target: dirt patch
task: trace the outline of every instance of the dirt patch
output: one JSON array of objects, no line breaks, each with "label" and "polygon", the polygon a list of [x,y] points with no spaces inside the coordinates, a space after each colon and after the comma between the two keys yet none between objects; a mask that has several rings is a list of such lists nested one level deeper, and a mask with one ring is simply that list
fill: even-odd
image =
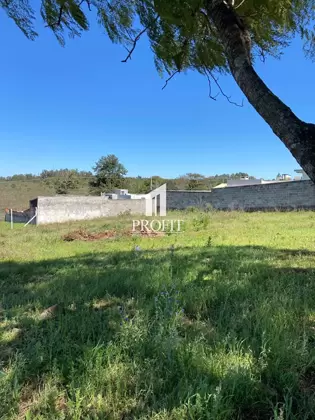
[{"label": "dirt patch", "polygon": [[135,235],[137,235],[143,237],[160,237],[165,236],[165,232],[161,232],[148,230],[144,230],[142,231],[137,231],[132,233]]},{"label": "dirt patch", "polygon": [[59,313],[63,311],[63,305],[57,304],[54,305],[48,308],[41,313],[39,317],[42,320],[44,320],[53,318]]},{"label": "dirt patch", "polygon": [[67,242],[76,241],[74,240],[89,241],[93,241],[103,239],[107,239],[116,237],[117,235],[116,231],[108,231],[100,232],[96,233],[88,232],[82,229],[79,229],[79,230],[71,232],[63,236],[63,240]]},{"label": "dirt patch", "polygon": [[117,301],[113,300],[108,300],[102,299],[97,301],[92,304],[92,308],[97,311],[104,310],[108,309],[116,305],[117,305]]},{"label": "dirt patch", "polygon": [[32,384],[28,384],[25,388],[21,390],[21,396],[19,404],[19,408],[17,416],[16,415],[17,420],[24,420],[27,418],[32,418],[41,412],[41,406],[45,400],[46,394],[47,394],[51,404],[53,405],[53,412],[62,412],[66,413],[67,409],[67,403],[65,395],[63,394],[55,398],[51,395],[49,395],[41,383],[34,383]]},{"label": "dirt patch", "polygon": [[120,231],[118,232],[114,230],[107,230],[107,231],[92,233],[94,232],[89,232],[83,229],[81,229],[71,232],[70,232],[63,236],[63,241],[70,242],[78,240],[83,241],[94,241],[104,239],[112,239],[123,236],[125,237],[128,236],[152,237],[160,237],[165,236],[165,232],[158,232],[149,230],[137,231],[133,232],[128,230]]}]

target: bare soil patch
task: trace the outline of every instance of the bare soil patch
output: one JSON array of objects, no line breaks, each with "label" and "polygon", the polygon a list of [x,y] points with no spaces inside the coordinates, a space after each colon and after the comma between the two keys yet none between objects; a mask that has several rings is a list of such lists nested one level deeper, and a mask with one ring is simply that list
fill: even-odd
[{"label": "bare soil patch", "polygon": [[111,231],[97,232],[95,233],[89,232],[83,229],[80,229],[75,231],[67,233],[67,234],[63,236],[63,240],[67,242],[76,241],[74,240],[89,241],[93,241],[102,239],[106,239],[113,238],[117,236],[117,232],[113,230]]},{"label": "bare soil patch", "polygon": [[123,236],[125,237],[128,236],[153,237],[160,237],[165,236],[165,232],[159,232],[148,230],[138,231],[134,232],[127,230],[122,231],[110,230],[105,231],[101,232],[89,232],[83,229],[81,229],[71,232],[70,232],[63,236],[63,241],[70,242],[78,240],[83,241],[93,241],[105,239],[112,239]]}]

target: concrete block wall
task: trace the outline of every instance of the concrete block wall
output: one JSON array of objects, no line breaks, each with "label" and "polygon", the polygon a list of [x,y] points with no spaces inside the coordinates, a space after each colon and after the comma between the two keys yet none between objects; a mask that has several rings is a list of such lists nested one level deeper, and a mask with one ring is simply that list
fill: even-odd
[{"label": "concrete block wall", "polygon": [[167,191],[167,209],[180,210],[185,209],[188,207],[204,207],[208,204],[212,204],[212,191],[198,191],[176,190],[172,191]]},{"label": "concrete block wall", "polygon": [[37,202],[38,211],[37,220],[37,224],[41,224],[58,223],[77,220],[85,220],[115,216],[125,212],[130,212],[130,214],[143,214],[145,207],[145,200],[106,200],[102,197],[80,196],[58,196],[54,197],[38,197]]},{"label": "concrete block wall", "polygon": [[184,209],[191,206],[200,207],[205,207],[207,204],[216,209],[223,210],[232,210],[240,209],[249,211],[281,209],[315,209],[315,185],[310,181],[283,181],[278,183],[242,186],[240,187],[213,189],[212,191],[168,191],[167,196],[167,205],[168,209]]},{"label": "concrete block wall", "polygon": [[310,181],[291,181],[287,182],[283,181],[278,183],[267,184],[248,186],[220,189],[215,189],[211,192],[212,196],[212,206],[217,209],[241,209],[248,210],[297,209],[301,208],[310,209],[315,209],[315,185]]},{"label": "concrete block wall", "polygon": [[[182,210],[192,206],[204,208],[209,205],[218,210],[235,210],[240,209],[249,211],[283,209],[315,209],[315,185],[310,181],[294,181],[236,187],[230,188],[214,189],[210,191],[167,191],[167,208]],[[55,197],[39,197],[31,202],[31,210],[38,208],[37,224],[57,223],[78,220],[84,220],[115,216],[126,212],[145,215],[146,199],[106,200],[102,197],[80,196],[57,196]]]}]

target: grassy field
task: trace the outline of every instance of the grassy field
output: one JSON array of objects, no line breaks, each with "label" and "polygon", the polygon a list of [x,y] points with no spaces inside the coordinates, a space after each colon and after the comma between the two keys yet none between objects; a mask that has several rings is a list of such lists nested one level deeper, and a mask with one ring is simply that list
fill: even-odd
[{"label": "grassy field", "polygon": [[[127,218],[42,227],[17,227],[11,232],[9,224],[0,224],[0,419],[108,419],[112,420],[151,419],[157,420],[250,419],[315,419],[315,214],[311,212],[273,213],[191,213],[168,216],[185,219],[183,233],[154,238],[144,238],[118,235],[116,239],[65,242],[62,236],[80,228],[94,233],[114,228],[118,233],[132,224]],[[56,304],[55,310],[50,313],[44,310]]]}]

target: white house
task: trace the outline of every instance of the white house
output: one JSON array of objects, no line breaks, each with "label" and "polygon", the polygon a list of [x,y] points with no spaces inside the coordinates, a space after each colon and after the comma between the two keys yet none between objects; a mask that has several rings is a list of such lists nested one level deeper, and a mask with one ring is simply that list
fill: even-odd
[{"label": "white house", "polygon": [[146,198],[146,194],[132,194],[128,192],[128,189],[116,189],[111,193],[103,193],[100,195],[106,199],[118,200],[127,199],[139,199]]}]

